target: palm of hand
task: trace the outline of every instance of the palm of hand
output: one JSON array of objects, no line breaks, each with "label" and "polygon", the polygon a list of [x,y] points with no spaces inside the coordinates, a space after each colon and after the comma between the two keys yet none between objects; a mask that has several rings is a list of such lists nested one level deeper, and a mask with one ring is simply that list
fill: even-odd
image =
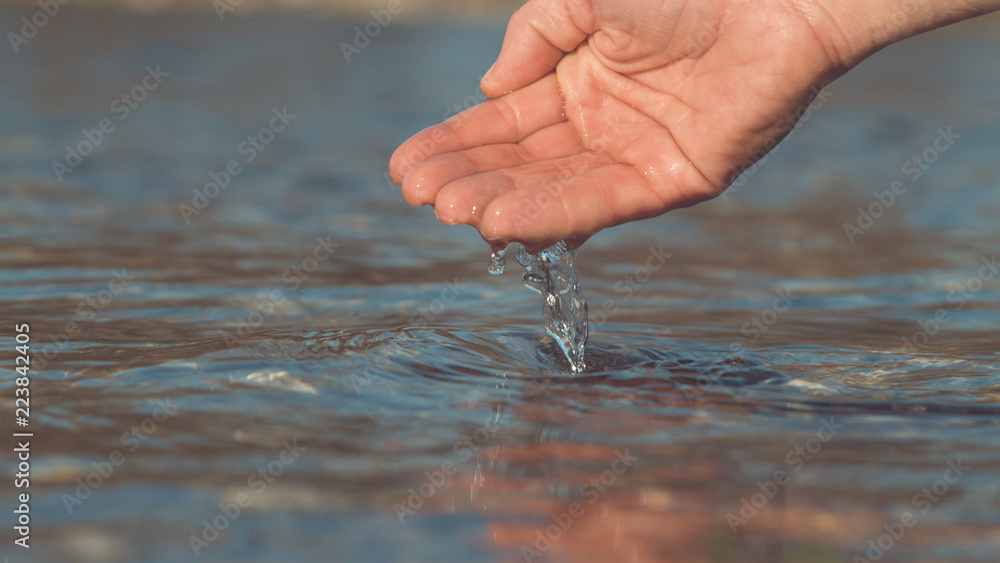
[{"label": "palm of hand", "polygon": [[413,205],[432,204],[439,218],[446,223],[473,225],[494,246],[516,241],[536,250],[565,239],[577,246],[602,228],[656,215],[714,197],[724,189],[740,170],[759,158],[788,132],[818,82],[832,78],[835,63],[800,12],[778,0],[741,14],[737,5],[684,9],[669,0],[625,11],[618,1],[594,4],[593,22],[597,30],[578,48],[562,56],[553,72],[416,135],[398,149],[389,166],[395,180],[402,182],[404,198]]}]

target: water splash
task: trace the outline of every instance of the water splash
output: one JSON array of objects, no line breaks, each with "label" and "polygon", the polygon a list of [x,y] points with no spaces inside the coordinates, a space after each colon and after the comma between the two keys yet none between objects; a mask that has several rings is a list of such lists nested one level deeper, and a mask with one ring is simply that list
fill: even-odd
[{"label": "water splash", "polygon": [[[569,362],[572,372],[579,373],[585,369],[584,355],[588,332],[588,307],[579,287],[578,272],[575,260],[576,252],[568,250],[565,242],[560,242],[532,256],[522,245],[517,245],[516,259],[525,269],[522,280],[525,285],[541,294],[545,299],[544,317],[547,331],[559,345]],[[502,273],[505,267],[506,250],[494,251],[490,263],[490,272],[496,275]]]}]

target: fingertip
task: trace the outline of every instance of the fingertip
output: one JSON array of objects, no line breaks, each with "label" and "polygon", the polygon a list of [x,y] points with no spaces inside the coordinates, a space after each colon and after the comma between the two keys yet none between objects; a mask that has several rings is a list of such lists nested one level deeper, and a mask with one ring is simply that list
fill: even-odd
[{"label": "fingertip", "polygon": [[393,168],[390,163],[389,172],[389,178],[391,182],[397,186],[402,186],[404,181],[405,176],[408,171],[405,170],[401,172]]},{"label": "fingertip", "polygon": [[433,204],[434,200],[434,191],[430,189],[426,178],[422,175],[418,173],[418,168],[414,167],[409,170],[400,182],[402,196],[405,202],[414,207]]},{"label": "fingertip", "polygon": [[469,224],[466,211],[462,209],[454,202],[441,203],[435,202],[433,207],[435,215],[440,222],[451,225]]},{"label": "fingertip", "polygon": [[397,148],[390,157],[389,164],[389,171],[391,180],[397,185],[402,186],[405,178],[414,167],[421,162],[422,158],[417,158],[413,155],[412,142],[413,136]]},{"label": "fingertip", "polygon": [[402,165],[398,156],[401,147],[397,147],[390,157],[388,168],[391,181],[397,185],[401,185],[406,172],[407,172]]},{"label": "fingertip", "polygon": [[565,239],[573,250],[585,241],[590,235],[578,230],[579,225],[573,225],[558,199],[550,197],[544,190],[517,190],[494,199],[484,212],[480,227],[481,236],[487,240],[502,240],[521,243],[532,254],[549,247]]},{"label": "fingertip", "polygon": [[[501,238],[487,238],[483,235],[483,239],[490,247],[493,252],[503,251],[507,249],[510,243],[507,239]],[[482,237],[482,233],[480,230],[480,234]]]},{"label": "fingertip", "polygon": [[495,204],[496,200],[487,206],[483,213],[479,226],[480,233],[483,238],[488,241],[511,241],[520,242],[516,232],[513,228],[514,224],[511,213],[507,210]]},{"label": "fingertip", "polygon": [[506,192],[514,189],[512,181],[503,174],[491,172],[457,178],[441,187],[436,196],[434,205],[439,218],[443,222],[450,224],[466,224],[479,229],[485,213],[494,199]]},{"label": "fingertip", "polygon": [[[497,63],[497,61],[495,61],[480,79],[480,85],[481,89],[485,88],[489,88],[493,86],[493,81],[492,76]],[[486,97],[489,97],[488,93]],[[486,94],[485,90],[483,93]]]},{"label": "fingertip", "polygon": [[480,81],[480,89],[488,99],[493,99],[498,98],[511,91],[513,88],[505,88],[503,83],[496,70],[497,64],[501,62],[498,60],[487,72]]},{"label": "fingertip", "polygon": [[417,166],[438,155],[455,150],[455,140],[449,137],[450,127],[445,123],[430,126],[413,135],[399,146],[390,157],[390,174],[393,179],[400,182]]},{"label": "fingertip", "polygon": [[499,97],[503,94],[495,84],[493,80],[484,77],[480,82],[480,89],[486,97],[488,99],[494,99]]},{"label": "fingertip", "polygon": [[411,205],[415,206],[436,204],[441,190],[451,182],[476,173],[480,170],[475,162],[457,153],[451,153],[436,156],[423,161],[411,168],[402,179],[402,191],[404,199]]}]

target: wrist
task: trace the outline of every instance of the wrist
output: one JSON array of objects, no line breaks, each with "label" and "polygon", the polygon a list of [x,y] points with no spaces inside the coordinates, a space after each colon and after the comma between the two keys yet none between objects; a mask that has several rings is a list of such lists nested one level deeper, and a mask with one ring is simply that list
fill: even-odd
[{"label": "wrist", "polygon": [[1000,10],[1000,0],[791,0],[792,4],[809,20],[820,39],[827,47],[835,63],[845,71],[886,46],[909,37],[973,17]]}]

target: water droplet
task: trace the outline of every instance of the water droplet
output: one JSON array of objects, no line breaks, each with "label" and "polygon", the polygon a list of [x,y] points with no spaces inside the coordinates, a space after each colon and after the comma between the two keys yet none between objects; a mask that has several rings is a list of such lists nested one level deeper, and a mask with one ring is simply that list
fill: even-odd
[{"label": "water droplet", "polygon": [[501,249],[493,250],[489,264],[489,273],[493,275],[500,275],[505,271],[506,265],[506,256],[507,248]]}]

